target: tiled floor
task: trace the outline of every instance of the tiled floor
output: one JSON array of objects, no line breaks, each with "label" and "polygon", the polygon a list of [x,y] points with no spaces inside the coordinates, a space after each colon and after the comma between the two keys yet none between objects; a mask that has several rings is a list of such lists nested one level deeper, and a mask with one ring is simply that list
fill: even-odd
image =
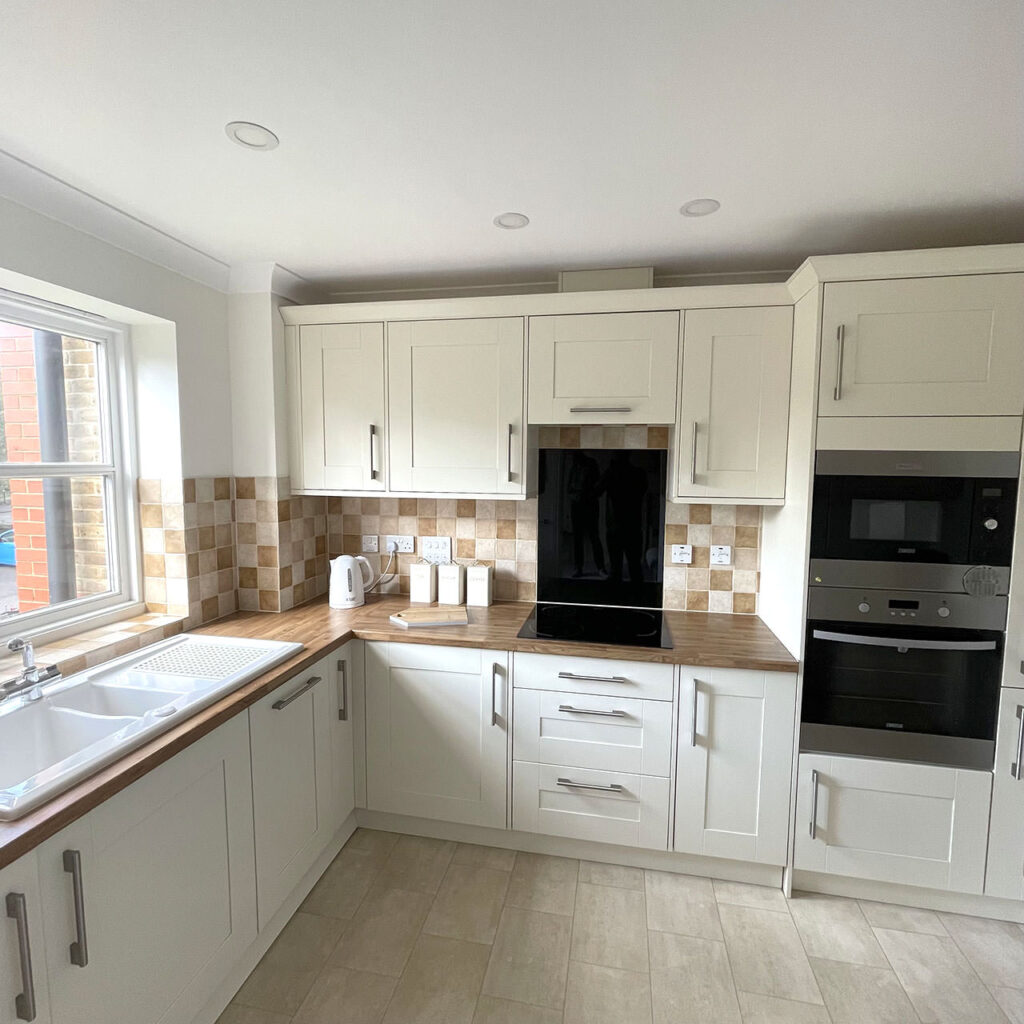
[{"label": "tiled floor", "polygon": [[800,895],[787,902],[778,890],[359,829],[222,1015],[219,1024],[586,1024],[990,1024],[1024,1024],[1024,926],[830,897]]}]

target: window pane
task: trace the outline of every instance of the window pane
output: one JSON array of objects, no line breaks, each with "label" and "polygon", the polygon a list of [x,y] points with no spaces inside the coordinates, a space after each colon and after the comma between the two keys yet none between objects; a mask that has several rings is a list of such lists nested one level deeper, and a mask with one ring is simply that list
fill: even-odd
[{"label": "window pane", "polygon": [[100,429],[99,361],[97,343],[0,320],[0,461],[21,462],[102,462],[102,441]]},{"label": "window pane", "polygon": [[105,479],[100,476],[43,478],[0,478],[0,614],[5,617],[111,591],[110,542],[104,497]]}]

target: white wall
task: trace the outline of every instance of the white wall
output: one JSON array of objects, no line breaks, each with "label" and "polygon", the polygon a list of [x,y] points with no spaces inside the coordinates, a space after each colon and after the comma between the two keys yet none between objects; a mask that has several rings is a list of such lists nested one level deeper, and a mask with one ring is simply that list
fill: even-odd
[{"label": "white wall", "polygon": [[0,196],[0,286],[135,323],[153,323],[154,318],[174,322],[181,449],[181,472],[187,476],[229,475],[232,467],[231,390],[229,368],[226,295],[4,198]]}]

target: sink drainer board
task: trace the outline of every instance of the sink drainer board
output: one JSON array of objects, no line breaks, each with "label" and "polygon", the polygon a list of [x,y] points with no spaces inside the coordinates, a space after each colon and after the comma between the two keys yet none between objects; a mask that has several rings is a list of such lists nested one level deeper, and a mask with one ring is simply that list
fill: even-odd
[{"label": "sink drainer board", "polygon": [[201,640],[193,637],[185,637],[181,642],[132,665],[132,671],[186,676],[194,678],[219,679],[242,673],[253,663],[277,652],[276,648],[263,645],[226,644]]}]

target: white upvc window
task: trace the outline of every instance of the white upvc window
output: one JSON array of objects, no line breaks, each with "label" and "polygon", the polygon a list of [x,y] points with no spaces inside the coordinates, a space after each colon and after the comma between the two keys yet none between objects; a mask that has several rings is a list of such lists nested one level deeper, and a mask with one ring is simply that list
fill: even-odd
[{"label": "white upvc window", "polygon": [[0,638],[66,629],[99,614],[137,603],[140,592],[132,449],[127,433],[131,420],[127,329],[99,317],[0,291]]}]

